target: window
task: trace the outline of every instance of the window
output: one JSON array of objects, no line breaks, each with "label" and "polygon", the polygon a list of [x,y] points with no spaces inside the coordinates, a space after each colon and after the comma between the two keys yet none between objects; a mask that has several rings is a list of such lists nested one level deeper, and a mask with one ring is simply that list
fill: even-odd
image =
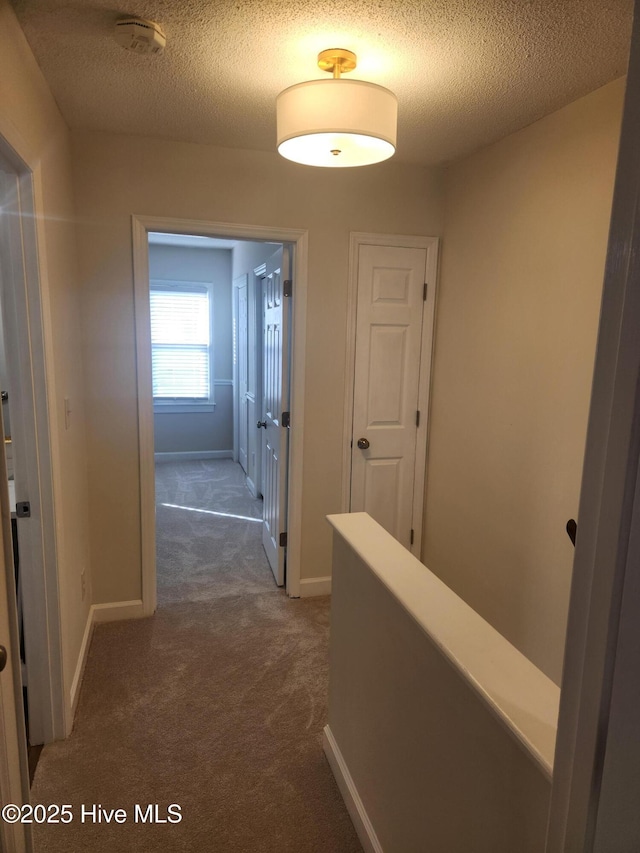
[{"label": "window", "polygon": [[205,283],[151,281],[150,302],[152,356],[152,377],[154,402],[158,407],[183,405],[199,407],[213,404],[212,383],[212,286]]}]

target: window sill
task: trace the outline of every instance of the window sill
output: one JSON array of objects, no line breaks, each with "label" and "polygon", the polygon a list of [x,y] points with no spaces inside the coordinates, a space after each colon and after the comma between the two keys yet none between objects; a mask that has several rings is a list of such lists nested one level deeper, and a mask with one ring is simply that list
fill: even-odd
[{"label": "window sill", "polygon": [[197,413],[213,413],[215,410],[215,403],[160,403],[154,402],[154,414],[174,414]]}]

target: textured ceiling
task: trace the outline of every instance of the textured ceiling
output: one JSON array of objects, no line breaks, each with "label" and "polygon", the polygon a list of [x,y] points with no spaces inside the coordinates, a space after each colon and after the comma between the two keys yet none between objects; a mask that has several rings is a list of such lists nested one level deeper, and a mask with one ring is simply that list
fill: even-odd
[{"label": "textured ceiling", "polygon": [[[143,135],[232,147],[275,151],[275,97],[280,90],[295,83],[324,76],[315,65],[317,52],[328,47],[345,47],[358,53],[359,65],[353,76],[384,85],[397,93],[399,103],[398,160],[429,165],[453,160],[520,128],[625,73],[633,0],[359,0],[349,3],[339,0],[42,0],[12,0],[30,45],[70,127]],[[167,35],[167,47],[161,56],[141,56],[122,49],[112,38],[113,25],[121,15],[134,15],[159,22]]]}]

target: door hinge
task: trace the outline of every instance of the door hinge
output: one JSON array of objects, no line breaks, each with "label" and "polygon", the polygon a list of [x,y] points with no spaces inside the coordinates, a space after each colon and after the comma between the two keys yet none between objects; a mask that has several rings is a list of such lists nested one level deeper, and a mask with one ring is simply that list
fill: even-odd
[{"label": "door hinge", "polygon": [[413,545],[414,543],[414,529],[411,529],[410,534],[410,545]]},{"label": "door hinge", "polygon": [[416,427],[419,427],[420,423],[420,413],[419,409],[416,413]]},{"label": "door hinge", "polygon": [[428,282],[424,282],[423,295],[423,301],[426,301],[427,299]]},{"label": "door hinge", "polygon": [[279,538],[279,543],[280,547],[287,547],[287,532],[281,532]]},{"label": "door hinge", "polygon": [[30,502],[26,501],[21,502],[17,502],[15,506],[16,516],[18,518],[26,518],[31,517],[31,513]]},{"label": "door hinge", "polygon": [[283,297],[292,297],[292,280],[286,279],[283,283]]},{"label": "door hinge", "polygon": [[290,428],[290,412],[285,410],[282,414],[281,419],[281,423],[282,427],[286,428]]}]

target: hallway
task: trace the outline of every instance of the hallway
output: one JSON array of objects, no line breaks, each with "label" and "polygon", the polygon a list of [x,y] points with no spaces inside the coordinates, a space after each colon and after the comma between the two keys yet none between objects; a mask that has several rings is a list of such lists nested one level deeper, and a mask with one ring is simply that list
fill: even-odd
[{"label": "hallway", "polygon": [[[33,803],[70,803],[75,817],[70,824],[34,826],[37,851],[215,851],[219,853],[300,852],[355,853],[361,849],[321,748],[321,731],[327,717],[329,599],[290,600],[275,585],[261,546],[260,503],[248,494],[238,465],[226,460],[158,465],[158,611],[152,619],[96,625],[72,737],[44,748],[32,790]],[[181,806],[181,823],[135,823],[135,804],[158,804],[161,819],[171,803]],[[125,809],[125,824],[81,822],[81,804]]]}]

